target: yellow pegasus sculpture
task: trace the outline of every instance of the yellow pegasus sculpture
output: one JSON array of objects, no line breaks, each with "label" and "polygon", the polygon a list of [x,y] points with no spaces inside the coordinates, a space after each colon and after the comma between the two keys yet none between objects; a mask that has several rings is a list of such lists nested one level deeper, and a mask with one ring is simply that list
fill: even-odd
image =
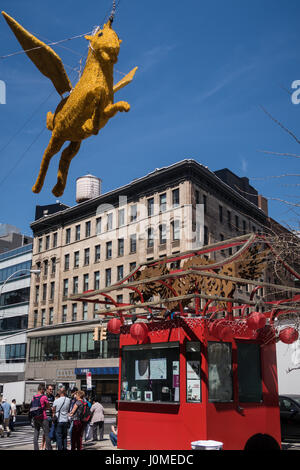
[{"label": "yellow pegasus sculpture", "polygon": [[[113,68],[118,59],[121,41],[112,27],[111,19],[100,29],[99,27],[93,35],[84,37],[89,41],[89,52],[84,70],[77,84],[73,89],[60,58],[53,50],[26,30],[6,13],[2,11],[2,14],[26,53],[42,74],[49,78],[62,99],[56,109],[55,113],[47,112],[47,127],[52,133],[50,141],[44,153],[39,172],[36,182],[32,189],[36,194],[41,191],[51,158],[58,153],[66,141],[70,141],[69,145],[64,149],[61,155],[57,177],[57,182],[52,191],[55,196],[61,196],[65,189],[70,163],[78,152],[82,141],[92,135],[96,135],[117,112],[126,112],[130,111],[130,105],[124,101],[114,102],[114,94],[119,90],[131,82],[138,67],[136,67],[114,86],[113,81]],[[62,96],[65,92],[71,92],[66,98]]]}]

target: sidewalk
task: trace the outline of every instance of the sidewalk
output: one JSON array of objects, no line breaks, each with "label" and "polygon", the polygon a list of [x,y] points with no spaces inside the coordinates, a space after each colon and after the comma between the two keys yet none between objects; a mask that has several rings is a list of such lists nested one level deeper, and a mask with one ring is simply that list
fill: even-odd
[{"label": "sidewalk", "polygon": [[[95,442],[91,441],[83,442],[83,446],[84,450],[113,450],[117,452],[118,448],[113,446],[109,438],[109,434],[104,434],[104,440]],[[32,444],[18,445],[14,447],[10,447],[6,449],[5,448],[1,449],[1,452],[7,450],[13,451],[22,450],[22,451],[29,450],[33,451],[33,442]],[[53,450],[56,451],[56,444],[53,445]],[[68,446],[69,450],[70,446]]]}]

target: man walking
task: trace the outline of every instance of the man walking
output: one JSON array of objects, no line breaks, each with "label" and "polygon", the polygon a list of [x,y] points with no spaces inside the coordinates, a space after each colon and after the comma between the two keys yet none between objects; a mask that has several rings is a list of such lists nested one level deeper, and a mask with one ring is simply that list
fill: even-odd
[{"label": "man walking", "polygon": [[17,412],[16,401],[15,399],[12,399],[11,405],[10,420],[10,427],[11,431],[14,431],[14,425],[16,421]]},{"label": "man walking", "polygon": [[[2,403],[1,405],[4,413],[3,417],[3,421],[4,431],[5,429],[7,433],[7,437],[11,436],[10,435],[10,430],[9,426],[11,409],[11,405],[7,402],[5,398],[2,399]],[[3,435],[4,437],[4,432]]]},{"label": "man walking", "polygon": [[[49,405],[50,406],[46,408],[46,412],[47,418],[49,425],[49,431],[51,430],[52,422],[52,408],[55,398],[53,392],[54,390],[53,385],[48,385],[46,391],[46,396],[48,400]],[[45,450],[46,446],[45,435],[43,435],[42,440],[41,450]]]},{"label": "man walking", "polygon": [[49,436],[49,422],[47,418],[46,409],[50,407],[47,397],[45,395],[45,385],[41,383],[38,387],[38,392],[35,396],[34,394],[31,405],[31,408],[35,408],[37,415],[33,418],[34,436],[34,450],[39,450],[39,446],[38,441],[41,427],[44,432],[46,445],[46,450],[52,450],[51,443]]},{"label": "man walking", "polygon": [[66,391],[65,387],[60,387],[59,392],[60,397],[54,401],[52,410],[53,414],[53,419],[55,416],[57,421],[56,424],[56,434],[57,450],[67,450],[68,423],[69,418],[69,414],[70,404],[71,400],[66,396]]}]

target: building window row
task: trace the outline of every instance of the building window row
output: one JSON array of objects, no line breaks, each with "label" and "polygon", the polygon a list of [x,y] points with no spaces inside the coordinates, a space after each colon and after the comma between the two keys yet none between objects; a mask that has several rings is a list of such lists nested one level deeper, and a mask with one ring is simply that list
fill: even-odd
[{"label": "building window row", "polygon": [[45,336],[36,338],[31,338],[29,348],[29,362],[35,362],[48,361],[85,359],[108,358],[118,357],[119,353],[119,336],[107,333],[107,340],[103,341],[93,341],[93,332],[85,332],[83,333]]}]

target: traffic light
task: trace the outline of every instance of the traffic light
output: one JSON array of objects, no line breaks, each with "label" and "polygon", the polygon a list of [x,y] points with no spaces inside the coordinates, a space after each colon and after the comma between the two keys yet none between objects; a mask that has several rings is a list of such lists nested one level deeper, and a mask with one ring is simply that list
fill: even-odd
[{"label": "traffic light", "polygon": [[107,327],[102,326],[100,329],[100,341],[106,340],[107,336]]},{"label": "traffic light", "polygon": [[95,327],[97,328],[94,328],[93,339],[95,341],[99,341],[99,327]]}]

